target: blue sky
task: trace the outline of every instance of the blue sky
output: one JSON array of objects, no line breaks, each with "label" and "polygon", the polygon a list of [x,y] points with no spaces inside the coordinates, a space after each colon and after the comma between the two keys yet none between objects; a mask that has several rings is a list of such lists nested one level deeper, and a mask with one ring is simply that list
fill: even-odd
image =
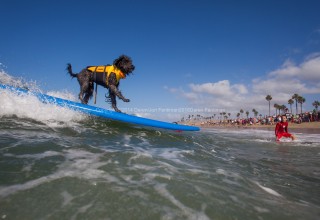
[{"label": "blue sky", "polygon": [[[71,80],[65,71],[66,63],[70,62],[76,72],[89,65],[98,65],[109,64],[122,53],[131,56],[136,67],[134,74],[121,82],[121,92],[132,101],[126,104],[118,100],[118,108],[148,117],[174,120],[190,114],[196,114],[193,109],[197,109],[201,115],[218,113],[222,111],[230,112],[234,116],[241,109],[250,111],[254,108],[263,115],[268,112],[268,104],[264,97],[269,94],[273,97],[271,104],[287,104],[288,99],[296,92],[306,98],[303,110],[312,110],[312,102],[320,99],[320,2],[308,0],[300,1],[291,0],[261,1],[174,0],[151,1],[131,0],[116,1],[106,0],[58,0],[54,1],[44,0],[1,0],[0,15],[1,24],[0,41],[0,61],[3,70],[13,76],[17,76],[36,81],[44,91],[58,91],[65,90],[77,95],[80,90],[76,79]],[[104,100],[104,89],[100,87],[98,91],[98,106],[106,108],[110,107]],[[168,112],[160,112],[168,108]]]}]

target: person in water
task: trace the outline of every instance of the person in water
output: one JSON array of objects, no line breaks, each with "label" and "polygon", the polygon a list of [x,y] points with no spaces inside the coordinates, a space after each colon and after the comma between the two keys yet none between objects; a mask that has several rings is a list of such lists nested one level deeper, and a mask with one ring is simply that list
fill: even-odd
[{"label": "person in water", "polygon": [[282,137],[291,138],[293,140],[297,139],[296,138],[295,136],[289,133],[288,132],[288,124],[287,119],[285,115],[284,114],[281,118],[281,122],[280,120],[276,125],[275,130],[276,141],[279,141]]}]

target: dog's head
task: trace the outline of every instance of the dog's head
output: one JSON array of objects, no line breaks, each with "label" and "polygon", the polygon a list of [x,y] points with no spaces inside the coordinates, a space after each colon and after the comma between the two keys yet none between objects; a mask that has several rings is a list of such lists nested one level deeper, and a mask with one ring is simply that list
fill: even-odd
[{"label": "dog's head", "polygon": [[125,55],[121,55],[121,56],[118,57],[120,58],[115,59],[113,63],[113,65],[117,67],[119,69],[125,74],[128,75],[134,71],[135,67],[132,63],[132,62],[131,58]]}]

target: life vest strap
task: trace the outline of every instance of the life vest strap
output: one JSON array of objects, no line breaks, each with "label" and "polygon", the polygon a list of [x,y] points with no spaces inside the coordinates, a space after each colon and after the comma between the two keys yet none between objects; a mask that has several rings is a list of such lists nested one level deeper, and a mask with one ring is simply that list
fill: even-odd
[{"label": "life vest strap", "polygon": [[104,72],[95,72],[91,73],[93,74],[93,81],[97,83],[97,84],[102,86],[105,87],[106,87],[107,84],[106,79],[106,73]]},{"label": "life vest strap", "polygon": [[[105,65],[103,66],[89,66],[88,65],[87,70],[93,73],[93,80],[97,82],[99,85],[103,85],[104,87],[108,86],[108,80],[109,76],[112,72],[116,74],[116,79],[118,84],[120,80],[120,79],[124,79],[126,77],[125,74],[122,73],[121,70],[112,65]],[[99,77],[104,76],[103,80]],[[104,82],[104,84],[101,83]]]}]

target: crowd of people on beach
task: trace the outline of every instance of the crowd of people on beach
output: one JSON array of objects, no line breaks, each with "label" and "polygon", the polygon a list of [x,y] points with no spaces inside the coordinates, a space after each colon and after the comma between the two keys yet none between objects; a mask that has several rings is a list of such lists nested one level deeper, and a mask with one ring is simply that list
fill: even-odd
[{"label": "crowd of people on beach", "polygon": [[[212,126],[216,125],[221,126],[234,126],[267,125],[273,125],[277,124],[277,122],[281,121],[281,114],[276,116],[254,117],[243,118],[231,119],[227,119],[223,120],[223,119],[218,120],[212,119],[207,119],[199,121],[198,121],[197,125],[199,123],[203,126],[209,125],[207,126]],[[288,122],[295,123],[299,124],[307,122],[311,122],[320,121],[320,111],[316,112],[317,111],[312,111],[294,115],[290,113],[285,114],[287,118]]]},{"label": "crowd of people on beach", "polygon": [[[278,116],[266,116],[262,118],[249,118],[245,119],[229,120],[228,123],[240,125],[251,125],[255,124],[266,125],[274,125],[280,121],[281,121],[281,115],[276,115]],[[304,122],[310,122],[319,121],[320,119],[320,112],[317,114],[310,112],[305,112],[305,113],[294,115],[288,113],[286,114],[288,122],[300,124]]]}]

